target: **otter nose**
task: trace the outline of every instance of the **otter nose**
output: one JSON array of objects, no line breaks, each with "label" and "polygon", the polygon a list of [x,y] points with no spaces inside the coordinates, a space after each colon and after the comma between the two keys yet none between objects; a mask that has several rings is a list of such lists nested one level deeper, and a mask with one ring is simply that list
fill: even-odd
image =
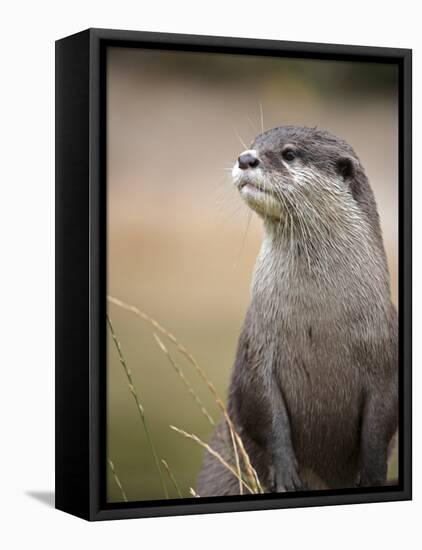
[{"label": "otter nose", "polygon": [[238,164],[240,169],[245,170],[249,168],[254,168],[258,166],[260,161],[259,160],[256,155],[254,151],[245,151],[245,152],[241,154],[238,158]]}]

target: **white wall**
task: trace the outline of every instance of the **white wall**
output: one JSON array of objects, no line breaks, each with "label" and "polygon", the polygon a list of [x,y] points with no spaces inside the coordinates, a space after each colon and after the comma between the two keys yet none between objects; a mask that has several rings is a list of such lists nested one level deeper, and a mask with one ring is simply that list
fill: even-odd
[{"label": "white wall", "polygon": [[[244,549],[273,544],[280,548],[368,548],[372,545],[389,549],[404,544],[414,549],[420,539],[421,498],[421,408],[417,393],[421,386],[418,320],[421,292],[415,279],[414,434],[414,502],[381,504],[116,522],[90,524],[55,511],[27,493],[50,493],[53,489],[53,454],[54,261],[53,215],[54,183],[54,40],[88,27],[98,27],[402,47],[414,48],[414,153],[415,244],[422,229],[418,209],[421,204],[419,153],[421,149],[421,34],[416,1],[403,0],[399,3],[352,0],[303,0],[295,2],[261,0],[257,2],[179,0],[138,2],[101,0],[62,2],[39,1],[5,2],[1,8],[0,119],[2,147],[0,166],[1,303],[0,462],[0,542],[6,548],[17,548],[27,544],[34,548],[86,548],[90,545],[100,548],[228,548],[232,545]],[[415,247],[415,273],[420,265],[420,255]]]}]

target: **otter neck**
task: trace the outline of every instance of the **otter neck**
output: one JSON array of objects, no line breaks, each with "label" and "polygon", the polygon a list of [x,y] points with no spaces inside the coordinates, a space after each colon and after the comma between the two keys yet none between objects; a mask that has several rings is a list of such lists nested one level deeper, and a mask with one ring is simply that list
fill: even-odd
[{"label": "otter neck", "polygon": [[362,232],[362,223],[358,227],[337,225],[334,231],[324,234],[323,231],[304,233],[304,229],[293,225],[289,227],[267,220],[264,224],[265,235],[257,261],[252,286],[252,295],[263,303],[275,300],[293,300],[309,305],[309,299],[320,308],[333,301],[347,308],[363,301],[378,305],[390,298],[389,278],[386,264],[383,258],[384,251],[375,250],[376,242],[372,239],[369,230]]},{"label": "otter neck", "polygon": [[[384,248],[372,234],[372,227],[362,218],[345,217],[331,220],[327,219],[324,224],[318,223],[313,220],[307,226],[303,221],[288,219],[283,222],[275,220],[264,220],[264,239],[261,251],[270,253],[272,262],[276,257],[282,259],[283,263],[289,263],[292,268],[299,269],[306,266],[315,274],[317,274],[316,268],[320,267],[322,277],[326,276],[327,270],[343,266],[361,271],[363,262],[367,265],[377,264],[380,269],[386,274],[387,269]],[[378,256],[381,256],[382,262],[377,262]]]}]

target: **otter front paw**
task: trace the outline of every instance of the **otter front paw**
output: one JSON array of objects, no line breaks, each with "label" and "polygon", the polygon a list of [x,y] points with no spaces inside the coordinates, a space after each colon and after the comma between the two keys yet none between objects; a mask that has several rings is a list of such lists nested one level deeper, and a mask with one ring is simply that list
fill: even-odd
[{"label": "otter front paw", "polygon": [[281,492],[299,491],[308,489],[304,483],[303,483],[300,477],[296,461],[287,464],[274,470],[273,475],[272,492],[283,493]]},{"label": "otter front paw", "polygon": [[358,473],[355,482],[355,487],[373,487],[382,486],[386,484],[386,474],[383,472],[374,472],[362,471]]}]

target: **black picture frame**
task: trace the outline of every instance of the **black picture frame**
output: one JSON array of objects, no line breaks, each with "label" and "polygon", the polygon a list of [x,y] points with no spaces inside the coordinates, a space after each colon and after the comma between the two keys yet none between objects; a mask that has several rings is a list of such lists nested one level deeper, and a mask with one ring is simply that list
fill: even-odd
[{"label": "black picture frame", "polygon": [[[338,45],[96,29],[89,29],[56,42],[56,508],[88,520],[99,520],[343,504],[406,500],[412,499],[411,333],[412,327],[411,233],[412,91],[412,51],[405,49]],[[106,476],[106,398],[106,151],[106,116],[105,55],[109,46],[272,56],[398,64],[399,72],[399,295],[400,371],[399,484],[377,488],[195,499],[191,498],[149,502],[107,503],[105,498]]]}]

